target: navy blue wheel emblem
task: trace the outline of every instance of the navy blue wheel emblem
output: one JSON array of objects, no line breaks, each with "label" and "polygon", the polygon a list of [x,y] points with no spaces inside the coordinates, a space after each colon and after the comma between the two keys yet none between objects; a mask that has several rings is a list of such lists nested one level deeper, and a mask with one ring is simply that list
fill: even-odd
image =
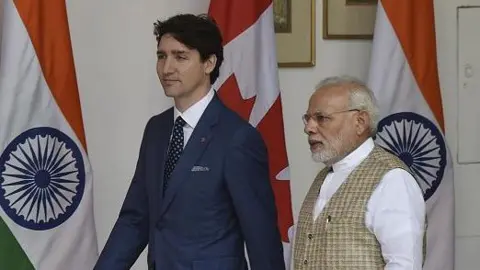
[{"label": "navy blue wheel emblem", "polygon": [[0,157],[0,205],[11,219],[19,225],[32,230],[48,230],[60,225],[70,217],[76,210],[83,195],[85,184],[85,169],[82,154],[75,142],[65,134],[56,129],[48,127],[41,127],[27,130],[15,138],[6,148]]},{"label": "navy blue wheel emblem", "polygon": [[423,191],[425,201],[429,199],[434,193],[442,180],[446,165],[446,147],[442,134],[435,125],[428,119],[418,114],[410,112],[402,112],[387,116],[379,122],[377,133],[375,137],[376,143],[397,156],[408,166],[420,185]]}]

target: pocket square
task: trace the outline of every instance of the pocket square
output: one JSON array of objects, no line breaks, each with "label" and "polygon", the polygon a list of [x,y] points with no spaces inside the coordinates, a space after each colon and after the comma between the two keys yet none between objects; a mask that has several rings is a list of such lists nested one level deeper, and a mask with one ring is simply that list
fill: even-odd
[{"label": "pocket square", "polygon": [[198,172],[202,171],[202,172],[211,170],[208,168],[210,167],[200,166],[193,166],[191,170],[193,172]]}]

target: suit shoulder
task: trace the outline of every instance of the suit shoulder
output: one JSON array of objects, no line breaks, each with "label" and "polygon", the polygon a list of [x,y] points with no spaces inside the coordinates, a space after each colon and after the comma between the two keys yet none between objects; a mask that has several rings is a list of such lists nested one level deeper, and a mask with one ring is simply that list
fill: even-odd
[{"label": "suit shoulder", "polygon": [[173,107],[166,110],[161,113],[154,115],[150,117],[145,125],[144,130],[144,138],[148,134],[152,132],[157,132],[158,128],[154,128],[163,126],[164,123],[168,121],[172,121],[173,117]]},{"label": "suit shoulder", "polygon": [[230,142],[236,144],[242,144],[242,145],[246,142],[258,142],[264,145],[265,143],[261,134],[254,126],[244,119],[238,114],[234,111],[230,109],[225,107],[225,109],[221,115],[221,123],[225,138]]},{"label": "suit shoulder", "polygon": [[170,108],[158,114],[151,116],[148,121],[147,124],[146,128],[150,125],[155,125],[156,123],[160,123],[166,121],[171,121],[173,118],[173,107]]},{"label": "suit shoulder", "polygon": [[256,128],[251,125],[248,121],[242,118],[239,114],[232,110],[226,107],[224,107],[224,109],[221,115],[222,124],[226,125],[230,131],[234,133],[240,130],[257,132]]},{"label": "suit shoulder", "polygon": [[158,114],[154,115],[150,117],[149,122],[153,122],[160,121],[168,119],[173,119],[173,107],[170,107],[170,108]]}]

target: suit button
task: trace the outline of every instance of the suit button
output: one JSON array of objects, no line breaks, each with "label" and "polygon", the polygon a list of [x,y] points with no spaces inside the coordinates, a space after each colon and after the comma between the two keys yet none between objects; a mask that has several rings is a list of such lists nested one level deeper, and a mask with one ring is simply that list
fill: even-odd
[{"label": "suit button", "polygon": [[304,260],[303,264],[304,262],[304,265],[306,265],[308,264],[308,260]]},{"label": "suit button", "polygon": [[308,234],[308,239],[310,239],[310,241],[313,237],[313,235],[312,234]]}]

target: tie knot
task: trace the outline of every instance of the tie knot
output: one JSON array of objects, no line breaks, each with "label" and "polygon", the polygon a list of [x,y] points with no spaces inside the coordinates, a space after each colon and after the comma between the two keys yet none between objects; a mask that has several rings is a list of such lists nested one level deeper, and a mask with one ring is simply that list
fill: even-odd
[{"label": "tie knot", "polygon": [[179,115],[175,121],[175,126],[182,127],[186,124],[185,120],[180,116]]}]

